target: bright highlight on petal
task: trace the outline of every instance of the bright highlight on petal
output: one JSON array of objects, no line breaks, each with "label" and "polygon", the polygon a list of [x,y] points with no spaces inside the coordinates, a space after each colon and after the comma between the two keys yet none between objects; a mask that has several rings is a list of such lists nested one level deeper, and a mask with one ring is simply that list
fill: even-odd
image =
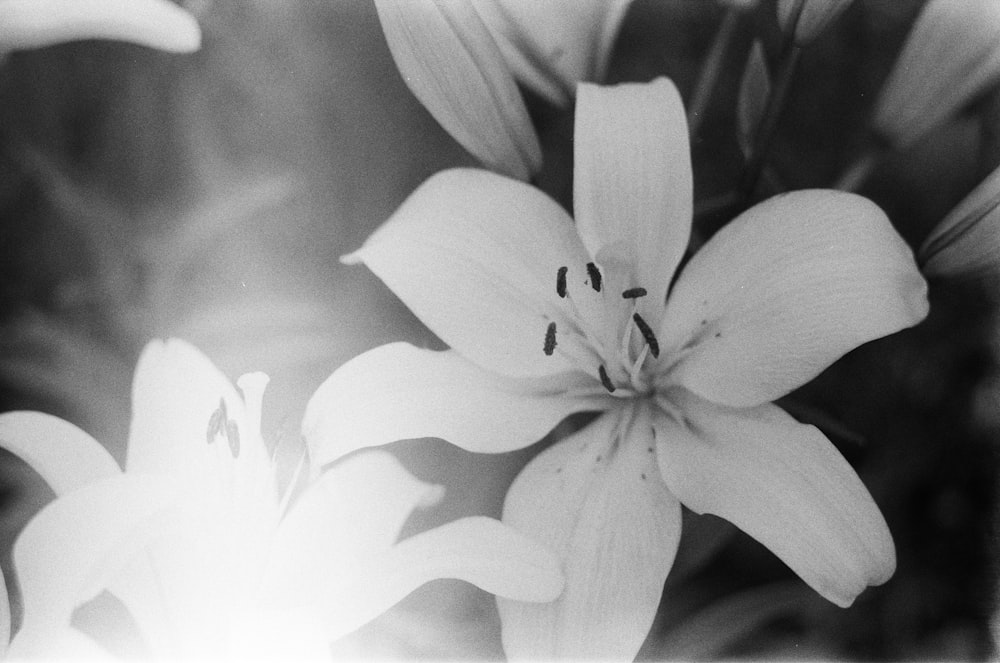
[{"label": "bright highlight on petal", "polygon": [[69,41],[88,39],[104,39],[124,41],[172,52],[192,52],[200,47],[201,33],[197,22],[193,16],[169,0],[0,0],[0,51],[42,47]]},{"label": "bright highlight on petal", "polygon": [[95,482],[72,492],[46,506],[26,527],[15,543],[13,556],[24,607],[24,631],[30,634],[35,628],[68,627],[72,611],[81,603],[91,598],[105,586],[112,574],[153,537],[162,525],[164,515],[179,498],[175,488],[151,476],[119,476]]},{"label": "bright highlight on petal", "polygon": [[885,583],[895,570],[895,551],[887,525],[863,483],[831,444],[815,427],[802,425],[774,405],[766,405],[750,409],[729,409],[681,392],[674,401],[684,408],[685,424],[660,417],[656,422],[660,468],[669,490],[696,513],[713,513],[729,520],[769,548],[822,596],[844,608],[867,586]]},{"label": "bright highlight on petal", "polygon": [[[120,634],[103,632],[96,642],[71,627],[74,610],[106,589],[125,606],[149,656],[157,658],[222,658],[264,654],[317,656],[327,651],[329,642],[363,625],[425,582],[444,577],[463,579],[504,596],[527,601],[551,601],[562,589],[563,577],[557,560],[548,550],[498,521],[485,518],[463,519],[396,543],[404,522],[415,508],[433,506],[443,490],[415,479],[388,453],[370,450],[351,455],[301,487],[294,477],[284,496],[279,493],[274,465],[260,433],[263,393],[269,378],[253,372],[238,379],[240,394],[207,358],[190,345],[175,339],[148,344],[140,359],[133,386],[135,405],[126,472],[122,473],[100,446],[79,429],[45,414],[17,412],[0,416],[5,446],[38,468],[63,493],[29,523],[15,544],[14,564],[23,597],[24,621],[10,648],[18,656],[90,656]],[[0,614],[0,634],[11,625],[5,595]],[[75,461],[81,476],[70,476]]]},{"label": "bright highlight on petal", "polygon": [[541,153],[534,130],[514,79],[490,33],[471,4],[466,2],[442,1],[376,0],[375,4],[391,53],[406,84],[434,117],[462,146],[488,167],[511,177],[524,180],[541,167]]},{"label": "bright highlight on petal", "polygon": [[370,620],[428,581],[438,578],[455,578],[471,583],[491,593],[519,601],[551,601],[563,590],[563,576],[557,561],[549,550],[515,530],[493,519],[482,517],[468,517],[459,519],[404,540],[362,565],[350,576],[338,578],[336,584],[320,579],[316,585],[317,599],[322,602],[331,636],[336,637]]},{"label": "bright highlight on petal", "polygon": [[102,445],[85,432],[74,425],[57,417],[39,412],[21,411],[0,414],[0,447],[14,454],[33,468],[58,496],[101,479],[118,475],[121,471],[118,464]]},{"label": "bright highlight on petal", "polygon": [[924,6],[913,27],[876,104],[874,127],[897,148],[903,148],[915,142],[938,125],[943,123],[991,86],[1000,81],[1000,4],[992,0],[929,0]]}]

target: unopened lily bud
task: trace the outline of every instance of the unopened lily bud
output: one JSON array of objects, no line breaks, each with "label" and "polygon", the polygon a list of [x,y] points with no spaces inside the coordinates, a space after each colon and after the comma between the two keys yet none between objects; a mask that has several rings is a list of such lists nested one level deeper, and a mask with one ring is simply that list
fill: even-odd
[{"label": "unopened lily bud", "polygon": [[[1000,281],[1000,168],[998,168],[952,210],[935,228],[920,248],[919,258],[926,275],[965,280],[991,281],[995,287]],[[1000,299],[1000,290],[992,289],[996,296]]]},{"label": "unopened lily bud", "polygon": [[474,5],[496,41],[515,79],[557,105],[566,105],[575,93],[576,84],[581,81],[600,82],[604,79],[613,46],[631,0],[577,0],[540,2],[536,0],[474,0]]},{"label": "unopened lily bud", "polygon": [[894,147],[903,148],[915,142],[934,128],[947,120],[975,98],[1000,81],[1000,3],[996,0],[930,0],[924,7],[913,27],[898,59],[883,88],[876,105],[873,127]]},{"label": "unopened lily bud", "polygon": [[192,52],[200,47],[201,35],[198,23],[192,15],[168,0],[0,0],[0,54],[8,51],[42,47],[64,42],[89,39],[103,39],[129,42],[171,52]]},{"label": "unopened lily bud", "polygon": [[796,44],[804,45],[811,41],[823,31],[827,26],[831,22],[849,7],[853,0],[779,0],[777,7],[779,23],[786,32],[791,29],[791,24],[794,18],[793,13],[797,6],[801,3],[802,9],[794,28],[794,39]]},{"label": "unopened lily bud", "polygon": [[557,105],[569,103],[578,81],[603,79],[612,47],[630,0],[569,0],[562,2],[538,2],[534,0],[376,0],[376,7],[392,55],[408,87],[449,134],[488,168],[525,181],[541,167],[541,149],[517,85],[518,81]]}]

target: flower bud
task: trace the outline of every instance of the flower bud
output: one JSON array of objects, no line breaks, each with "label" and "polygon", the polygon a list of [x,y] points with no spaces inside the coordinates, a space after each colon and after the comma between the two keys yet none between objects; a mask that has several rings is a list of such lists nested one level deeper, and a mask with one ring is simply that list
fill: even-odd
[{"label": "flower bud", "polygon": [[1000,81],[1000,3],[996,0],[929,0],[918,17],[876,103],[874,127],[894,148],[905,148],[948,119],[986,90]]},{"label": "flower bud", "polygon": [[541,150],[517,84],[522,83],[555,104],[568,104],[579,81],[603,79],[612,46],[630,0],[574,0],[562,2],[538,2],[534,0],[376,0],[376,6],[389,48],[407,86],[449,134],[488,168],[518,179],[527,179],[541,167]]},{"label": "flower bud", "polygon": [[1000,168],[998,168],[952,210],[934,229],[919,250],[919,260],[926,275],[963,280],[977,280],[991,282],[994,286],[991,290],[1000,299],[1000,291],[996,287],[1000,278]]}]

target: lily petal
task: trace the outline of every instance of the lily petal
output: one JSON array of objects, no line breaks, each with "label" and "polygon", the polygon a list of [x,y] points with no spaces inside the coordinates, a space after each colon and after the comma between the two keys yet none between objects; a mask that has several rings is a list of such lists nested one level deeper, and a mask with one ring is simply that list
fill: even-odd
[{"label": "lily petal", "polygon": [[30,633],[34,629],[62,628],[69,625],[72,611],[106,586],[114,571],[123,567],[147,540],[156,534],[159,517],[176,502],[178,495],[173,486],[157,477],[121,475],[89,484],[57,499],[45,507],[29,522],[14,545],[13,560],[24,603],[23,629]]},{"label": "lily petal", "polygon": [[58,496],[98,480],[122,474],[119,465],[101,444],[80,428],[60,418],[40,412],[28,411],[19,411],[0,414],[0,447],[14,454],[24,461],[41,476]]},{"label": "lily petal", "polygon": [[994,286],[986,291],[997,293],[996,281],[1000,276],[1000,168],[998,168],[953,209],[932,231],[921,247],[919,252],[924,271],[927,275],[963,279],[994,279]]},{"label": "lily petal", "polygon": [[378,231],[356,252],[342,259],[349,264],[363,262],[437,335],[459,353],[488,370],[504,375],[521,376],[551,375],[572,370],[574,365],[559,353],[547,358],[542,351],[549,321],[568,325],[568,303],[556,294],[556,274],[560,267],[571,265],[581,270],[589,260],[570,217],[552,200],[533,187],[485,171],[468,169],[455,169],[439,173],[422,184]]},{"label": "lily petal", "polygon": [[186,342],[176,339],[153,341],[146,346],[138,361],[132,388],[133,417],[130,433],[126,467],[129,473],[142,472],[176,473],[184,477],[200,472],[212,475],[212,464],[218,455],[206,439],[210,420],[223,399],[230,417],[237,418],[243,409],[243,402],[229,381],[204,354]]},{"label": "lily petal", "polygon": [[491,518],[477,516],[463,518],[413,536],[352,570],[349,577],[330,578],[338,582],[331,586],[326,578],[313,578],[313,602],[325,615],[330,640],[341,637],[374,618],[425,583],[435,579],[450,578],[464,580],[488,592],[520,601],[551,601],[563,590],[563,577],[557,558],[548,550],[519,532]]},{"label": "lily petal", "polygon": [[670,379],[713,401],[735,406],[750,406],[774,400],[811,379],[845,353],[866,342],[916,324],[927,315],[926,283],[917,269],[910,249],[895,232],[882,211],[870,201],[850,193],[814,190],[780,195],[753,207],[716,234],[687,264],[671,293],[660,334],[660,345],[683,355],[670,374]]},{"label": "lily petal", "polygon": [[646,84],[626,84],[608,87],[585,84],[579,85],[574,138],[574,209],[579,231],[588,250],[600,261],[602,248],[623,242],[624,261],[634,266],[636,282],[625,287],[642,286],[650,293],[639,303],[648,307],[644,312],[653,325],[658,322],[671,278],[687,247],[691,228],[693,189],[687,126],[683,104],[674,85],[665,77]]},{"label": "lily petal", "polygon": [[847,607],[866,586],[884,583],[895,570],[895,553],[890,532],[878,508],[860,479],[831,443],[814,427],[801,424],[772,404],[749,409],[734,409],[716,405],[678,389],[672,400],[684,413],[685,425],[663,416],[656,420],[659,463],[665,483],[683,504],[697,513],[711,513],[728,519],[771,550],[817,592],[840,607]]},{"label": "lily petal", "polygon": [[560,3],[540,3],[534,0],[477,0],[473,4],[492,34],[510,69],[517,79],[554,104],[565,106],[574,95],[576,84],[582,81],[601,82],[604,78],[614,43],[631,0],[578,0]]},{"label": "lily petal", "polygon": [[441,352],[419,349],[404,343],[395,343],[376,348],[353,359],[336,370],[320,387],[309,401],[303,421],[303,434],[308,444],[313,464],[318,467],[359,448],[375,446],[398,440],[435,436],[472,452],[498,453],[526,447],[538,441],[568,415],[579,411],[604,409],[610,397],[606,394],[572,396],[566,390],[574,376],[560,376],[560,389],[545,389],[546,381],[517,380],[505,379],[482,369],[452,351]]},{"label": "lily petal", "polygon": [[640,416],[628,424],[617,413],[609,413],[536,457],[520,474],[507,494],[503,521],[554,548],[565,564],[566,590],[556,602],[536,605],[498,599],[505,651],[510,658],[545,660],[557,658],[582,659],[631,660],[638,651],[652,624],[665,580],[673,562],[680,536],[681,508],[659,477],[653,447],[652,429],[648,417]]},{"label": "lily petal", "polygon": [[0,51],[42,47],[63,42],[86,39],[106,39],[130,42],[171,52],[192,52],[200,47],[201,33],[197,22],[193,16],[168,0],[0,0]]},{"label": "lily petal", "polygon": [[929,0],[923,7],[889,76],[884,84],[876,105],[873,123],[876,129],[897,148],[903,148],[915,142],[934,128],[943,123],[1000,79],[1000,4],[992,0]]},{"label": "lily petal", "polygon": [[390,51],[406,84],[432,115],[463,147],[490,168],[511,177],[524,180],[541,167],[541,152],[534,129],[514,79],[489,31],[471,4],[447,0],[416,2],[408,0],[376,0],[375,4]]},{"label": "lily petal", "polygon": [[367,450],[350,457],[323,472],[304,492],[279,525],[272,544],[272,549],[262,585],[265,597],[271,594],[289,596],[299,593],[311,597],[316,577],[324,575],[353,575],[352,569],[365,560],[390,548],[396,540],[404,523],[414,509],[441,496],[443,488],[417,480],[390,453],[380,450]]},{"label": "lily petal", "polygon": [[32,627],[19,630],[10,645],[8,656],[9,660],[70,660],[79,661],[118,660],[89,636],[69,626],[59,628],[47,628],[43,630]]}]

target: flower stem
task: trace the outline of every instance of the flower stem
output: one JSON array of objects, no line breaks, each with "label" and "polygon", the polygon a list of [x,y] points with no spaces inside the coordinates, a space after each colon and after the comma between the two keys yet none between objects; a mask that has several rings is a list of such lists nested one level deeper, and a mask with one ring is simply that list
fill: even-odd
[{"label": "flower stem", "polygon": [[801,47],[795,43],[795,31],[805,0],[799,0],[794,9],[791,22],[783,43],[777,79],[769,97],[764,113],[759,124],[750,155],[744,168],[739,188],[744,200],[750,199],[758,182],[767,156],[776,133],[778,120],[783,110],[801,53]]},{"label": "flower stem", "polygon": [[878,162],[880,156],[880,152],[873,148],[869,148],[850,164],[841,174],[832,186],[833,189],[851,192],[857,191],[870,176]]},{"label": "flower stem", "polygon": [[699,73],[699,77],[688,108],[689,134],[693,139],[699,130],[712,95],[716,87],[726,53],[731,43],[739,21],[739,9],[728,9],[716,33],[707,56]]}]

